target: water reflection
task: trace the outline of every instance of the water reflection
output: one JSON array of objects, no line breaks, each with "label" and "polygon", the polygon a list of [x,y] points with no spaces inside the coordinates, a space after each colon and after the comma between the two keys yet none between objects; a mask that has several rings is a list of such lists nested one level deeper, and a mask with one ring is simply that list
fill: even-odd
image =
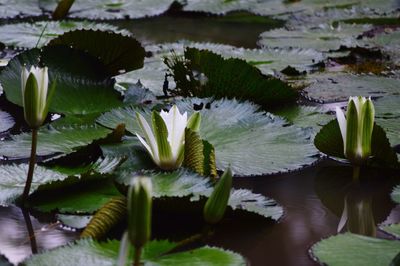
[{"label": "water reflection", "polygon": [[16,264],[20,263],[33,253],[57,247],[63,245],[68,242],[74,240],[77,236],[76,232],[62,230],[58,223],[51,224],[43,223],[38,220],[29,214],[26,210],[22,210],[15,206],[11,206],[7,207],[0,207],[0,235],[0,253],[4,255],[11,263]]}]

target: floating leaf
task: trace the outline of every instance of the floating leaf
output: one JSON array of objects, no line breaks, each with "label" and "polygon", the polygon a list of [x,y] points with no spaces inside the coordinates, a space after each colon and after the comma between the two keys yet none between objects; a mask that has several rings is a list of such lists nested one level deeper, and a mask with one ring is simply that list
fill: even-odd
[{"label": "floating leaf", "polygon": [[277,47],[284,48],[292,47],[303,48],[311,48],[322,52],[339,49],[340,46],[353,47],[357,46],[358,43],[356,38],[362,33],[370,29],[370,25],[358,25],[340,24],[335,27],[328,24],[322,24],[314,28],[300,27],[294,30],[280,29],[275,29],[262,33],[260,37],[259,44],[265,47],[269,47],[273,48]]},{"label": "floating leaf", "polygon": [[[111,131],[103,127],[93,125],[91,126],[75,126],[55,128],[43,128],[39,130],[38,137],[37,155],[41,156],[67,154],[74,152],[79,148],[87,145],[93,142],[94,140],[106,137]],[[31,133],[21,133],[20,135],[11,135],[11,140],[1,141],[0,144],[0,154],[10,158],[29,158],[31,146]]]},{"label": "floating leaf", "polygon": [[43,212],[49,212],[57,210],[61,213],[70,213],[74,214],[79,213],[83,213],[90,214],[95,212],[105,204],[112,198],[121,195],[115,187],[112,181],[100,176],[93,177],[86,181],[76,182],[68,186],[68,183],[70,178],[64,181],[66,185],[61,184],[63,183],[55,184],[60,188],[54,189],[49,189],[49,186],[46,191],[42,191],[32,196],[30,202],[34,208]]},{"label": "floating leaf", "polygon": [[66,226],[70,228],[77,229],[81,229],[85,228],[90,221],[92,217],[93,216],[87,215],[81,215],[61,214],[57,214],[56,217],[58,221],[62,223],[63,226]]},{"label": "floating leaf", "polygon": [[[120,242],[115,240],[104,242],[97,242],[89,238],[87,238],[47,252],[33,256],[25,262],[27,266],[78,265],[94,265],[103,266],[115,265],[118,257]],[[192,250],[175,253],[170,253],[178,244],[164,240],[158,241],[151,241],[144,247],[141,259],[145,265],[168,265],[185,264],[189,263],[194,266],[213,265],[228,266],[245,265],[244,259],[238,254],[221,249],[206,246]],[[133,261],[132,256],[128,259]]]},{"label": "floating leaf", "polygon": [[64,21],[39,21],[26,23],[26,22],[10,24],[5,24],[0,26],[0,34],[2,37],[2,42],[9,46],[32,48],[36,46],[41,47],[47,44],[51,40],[65,33],[73,30],[86,29],[108,31],[117,33],[121,33],[125,35],[131,35],[128,31],[119,29],[119,28],[108,24],[85,21],[77,21],[68,20]]},{"label": "floating leaf", "polygon": [[[24,188],[25,183],[28,170],[28,164],[21,164],[19,165],[13,164],[11,165],[1,165],[0,170],[0,205],[5,205],[12,204],[17,197],[21,196]],[[36,166],[34,171],[33,180],[30,192],[32,193],[40,187],[38,186],[48,183],[61,180],[64,180],[67,176],[40,166]]]},{"label": "floating leaf", "polygon": [[15,123],[13,118],[10,114],[6,113],[8,112],[0,111],[0,132],[3,132],[8,130],[13,127]]},{"label": "floating leaf", "polygon": [[392,146],[394,146],[400,143],[400,95],[389,96],[380,98],[375,101],[374,102],[376,113],[376,120],[377,124],[381,126],[386,132],[388,138]]},{"label": "floating leaf", "polygon": [[[289,126],[285,120],[263,112],[258,112],[259,106],[247,102],[241,103],[235,100],[223,100],[213,101],[209,99],[200,99],[193,98],[176,102],[180,110],[187,111],[189,116],[195,110],[201,109],[202,124],[200,130],[200,136],[211,143],[215,148],[217,168],[224,169],[229,166],[236,175],[256,175],[269,174],[294,170],[313,163],[318,158],[314,157],[317,153],[311,142],[312,130],[303,129],[293,126]],[[129,108],[115,109],[101,116],[97,121],[105,126],[112,128],[117,123],[125,122],[127,131],[133,133],[137,132],[139,128],[134,118],[135,109]]]},{"label": "floating leaf", "polygon": [[100,61],[81,51],[65,47],[47,47],[42,51],[35,49],[29,50],[20,54],[12,59],[8,65],[0,74],[0,81],[9,101],[21,106],[22,100],[20,85],[20,76],[21,70],[24,65],[28,67],[39,64],[39,58],[49,69],[50,83],[57,79],[57,85],[50,107],[50,111],[71,114],[84,114],[101,112],[122,105],[120,99],[120,94],[114,90],[114,81],[111,79],[107,79],[107,71]]},{"label": "floating leaf", "polygon": [[[345,159],[344,153],[344,149],[342,137],[337,120],[335,119],[324,126],[316,136],[314,140],[315,146],[322,152],[330,156],[336,157],[340,158]],[[371,154],[373,162],[381,166],[391,167],[395,168],[399,167],[399,163],[395,152],[391,147],[386,135],[385,131],[379,126],[375,124],[372,135]]]},{"label": "floating leaf", "polygon": [[390,234],[395,236],[396,238],[400,239],[400,224],[391,224],[389,225],[381,226],[380,228],[384,231]]},{"label": "floating leaf", "polygon": [[125,72],[134,70],[143,67],[143,62],[145,55],[145,51],[139,42],[135,38],[111,32],[88,30],[74,30],[66,33],[50,41],[49,46],[58,45],[62,45],[69,46],[76,49],[84,51],[94,57],[99,59],[105,66],[109,74],[113,76]]},{"label": "floating leaf", "polygon": [[[170,5],[175,1],[171,0],[158,0],[136,1],[121,1],[97,0],[76,0],[69,13],[69,17],[89,19],[115,19],[138,18],[160,15],[169,9]],[[41,0],[40,3],[41,8],[48,11],[53,11],[57,3],[55,0]]]},{"label": "floating leaf", "polygon": [[343,73],[336,74],[334,73],[328,73],[326,74],[321,74],[308,77],[308,80],[311,84],[305,88],[304,92],[306,97],[319,102],[326,102],[347,101],[349,97],[354,95],[368,97],[377,97],[389,95],[396,95],[398,92],[398,80],[394,78],[370,75],[358,75]]},{"label": "floating leaf", "polygon": [[318,260],[320,262],[328,265],[355,266],[366,266],[389,265],[393,258],[396,256],[400,249],[400,241],[396,241],[390,240],[373,238],[349,233],[346,233],[330,237],[314,245],[311,250],[313,254]]},{"label": "floating leaf", "polygon": [[[185,60],[174,57],[165,61],[174,77],[176,84],[176,88],[170,91],[174,95],[178,95],[186,97],[191,96],[201,97],[232,98],[236,98],[242,100],[249,100],[269,108],[292,102],[297,98],[297,93],[284,82],[271,76],[264,75],[256,68],[250,65],[243,60],[231,58],[232,59],[225,59],[221,56],[206,50],[199,50],[195,48],[186,48],[185,53]],[[200,77],[197,80],[193,72],[199,72]]]},{"label": "floating leaf", "polygon": [[400,185],[398,186],[396,186],[393,190],[391,196],[394,202],[399,203],[400,205]]},{"label": "floating leaf", "polygon": [[1,0],[0,3],[0,17],[3,18],[11,18],[19,16],[25,17],[32,16],[37,16],[42,14],[42,10],[39,8],[37,0],[26,0],[22,2],[18,0]]}]

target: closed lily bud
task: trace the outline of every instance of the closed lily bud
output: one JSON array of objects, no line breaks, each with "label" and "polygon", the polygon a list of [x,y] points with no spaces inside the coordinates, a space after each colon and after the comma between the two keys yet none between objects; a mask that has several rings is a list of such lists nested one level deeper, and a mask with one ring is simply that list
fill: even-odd
[{"label": "closed lily bud", "polygon": [[338,106],[336,109],[336,114],[342,136],[344,147],[344,154],[347,159],[354,164],[359,165],[363,163],[371,154],[371,143],[374,124],[374,119],[375,111],[374,106],[370,98],[366,99],[365,97],[358,96],[360,97],[350,97],[347,109],[346,118],[343,112]]},{"label": "closed lily bud", "polygon": [[150,179],[145,177],[135,177],[129,189],[128,196],[128,231],[129,239],[132,245],[136,248],[141,248],[147,243],[150,238],[151,232],[151,224],[152,202],[152,184]]},{"label": "closed lily bud", "polygon": [[142,130],[143,136],[142,138],[138,133],[135,134],[151,156],[155,164],[157,164],[162,170],[173,170],[179,168],[182,164],[184,157],[185,127],[188,127],[194,130],[199,130],[201,119],[199,113],[195,113],[187,120],[187,112],[181,114],[177,106],[175,104],[168,112],[162,111],[161,112],[153,111],[152,116],[152,129],[141,114],[137,113],[136,114],[139,125]]},{"label": "closed lily bud", "polygon": [[211,195],[208,199],[204,207],[203,215],[206,222],[212,224],[218,223],[223,217],[228,203],[231,191],[232,183],[232,171],[228,168],[221,177],[214,189]]},{"label": "closed lily bud", "polygon": [[23,68],[21,74],[21,84],[22,96],[24,111],[24,116],[27,123],[31,128],[36,128],[40,127],[43,123],[47,115],[49,105],[54,88],[55,83],[53,83],[53,87],[48,92],[48,68],[46,67],[43,68],[32,66],[29,71],[24,67]]}]

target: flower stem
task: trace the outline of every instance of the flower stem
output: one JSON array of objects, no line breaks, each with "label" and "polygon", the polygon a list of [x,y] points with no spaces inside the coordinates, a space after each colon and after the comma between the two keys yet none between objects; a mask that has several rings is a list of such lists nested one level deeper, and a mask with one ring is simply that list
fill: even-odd
[{"label": "flower stem", "polygon": [[142,247],[137,247],[137,248],[135,247],[134,261],[133,266],[140,266],[140,262],[142,250]]},{"label": "flower stem", "polygon": [[29,236],[29,240],[30,240],[32,254],[37,254],[38,250],[36,241],[35,232],[34,232],[30,216],[28,210],[24,208],[21,208],[27,228]]},{"label": "flower stem", "polygon": [[354,166],[353,167],[353,181],[357,183],[359,182],[360,170],[360,166],[356,165]]},{"label": "flower stem", "polygon": [[38,129],[32,129],[32,135],[31,152],[27,177],[23,194],[22,201],[24,203],[27,201],[29,194],[33,178],[33,174],[36,161],[36,155],[37,141]]}]

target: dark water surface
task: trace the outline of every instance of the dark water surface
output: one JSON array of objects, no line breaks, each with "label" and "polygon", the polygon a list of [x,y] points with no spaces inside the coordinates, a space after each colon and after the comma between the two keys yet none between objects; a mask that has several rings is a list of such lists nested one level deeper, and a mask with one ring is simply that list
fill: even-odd
[{"label": "dark water surface", "polygon": [[[389,195],[394,185],[400,183],[400,173],[391,171],[383,171],[379,169],[369,169],[363,172],[361,180],[358,184],[352,181],[352,168],[334,162],[327,161],[299,172],[267,177],[235,178],[235,187],[251,189],[255,192],[274,198],[285,210],[284,216],[277,222],[255,216],[229,213],[222,223],[214,227],[214,235],[206,240],[197,242],[194,246],[206,244],[217,246],[239,252],[247,258],[251,265],[317,265],[308,254],[308,248],[321,239],[336,234],[346,200],[349,220],[342,230],[382,237],[390,237],[379,230],[377,225],[400,222],[400,210],[391,200]],[[35,234],[36,245],[39,251],[60,246],[78,237],[79,232],[63,229],[62,225],[52,216],[35,215],[38,219],[31,217],[32,228],[30,230],[22,211],[16,206],[0,208],[0,252],[11,261],[17,264],[32,253],[32,229]],[[156,203],[153,228],[153,237],[158,239],[167,238],[177,241],[181,240],[193,234],[200,233],[202,229],[201,206],[189,203],[186,207],[173,203]],[[362,224],[357,223],[357,217],[364,217]],[[187,206],[196,207],[189,213]],[[162,212],[166,205],[169,211]],[[122,231],[125,225],[121,225],[121,230],[116,231]]]}]

